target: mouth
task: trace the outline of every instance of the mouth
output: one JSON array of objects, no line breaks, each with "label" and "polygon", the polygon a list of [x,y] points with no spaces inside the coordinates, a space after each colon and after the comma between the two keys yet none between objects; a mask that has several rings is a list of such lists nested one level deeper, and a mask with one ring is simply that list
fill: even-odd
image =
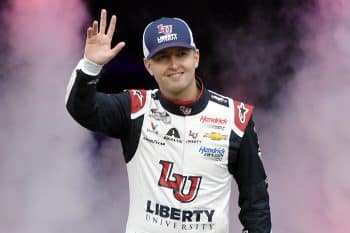
[{"label": "mouth", "polygon": [[167,73],[167,77],[168,77],[173,80],[178,80],[183,74],[183,72],[176,72],[168,74]]}]

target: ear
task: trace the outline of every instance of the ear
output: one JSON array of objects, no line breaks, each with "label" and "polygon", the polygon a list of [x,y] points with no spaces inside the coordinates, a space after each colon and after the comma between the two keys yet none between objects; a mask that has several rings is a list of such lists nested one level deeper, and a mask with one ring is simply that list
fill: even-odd
[{"label": "ear", "polygon": [[199,50],[200,49],[196,49],[195,52],[195,68],[198,68],[200,55]]},{"label": "ear", "polygon": [[146,58],[144,58],[144,65],[146,69],[151,76],[153,76],[153,73],[151,68],[151,64],[150,60],[149,60]]}]

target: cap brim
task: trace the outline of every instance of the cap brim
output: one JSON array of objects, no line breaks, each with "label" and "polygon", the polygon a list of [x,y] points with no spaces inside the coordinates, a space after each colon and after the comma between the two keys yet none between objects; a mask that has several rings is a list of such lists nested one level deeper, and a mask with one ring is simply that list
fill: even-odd
[{"label": "cap brim", "polygon": [[195,46],[192,45],[187,43],[173,42],[175,43],[167,43],[160,46],[155,49],[150,53],[148,55],[146,58],[149,59],[151,58],[159,52],[163,50],[168,48],[179,47],[193,49],[195,49]]}]

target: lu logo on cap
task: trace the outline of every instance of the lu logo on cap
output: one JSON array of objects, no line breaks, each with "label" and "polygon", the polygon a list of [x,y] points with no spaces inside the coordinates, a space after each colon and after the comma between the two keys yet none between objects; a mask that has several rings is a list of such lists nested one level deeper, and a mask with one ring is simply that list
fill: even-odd
[{"label": "lu logo on cap", "polygon": [[172,25],[165,25],[161,24],[157,26],[158,29],[158,33],[162,33],[166,35],[171,34],[172,32]]},{"label": "lu logo on cap", "polygon": [[143,35],[143,47],[144,57],[148,59],[150,58],[160,51],[167,48],[174,47],[179,47],[190,48],[195,49],[196,47],[193,38],[192,31],[184,20],[177,18],[172,18],[164,17],[159,19],[148,24],[145,29]]}]

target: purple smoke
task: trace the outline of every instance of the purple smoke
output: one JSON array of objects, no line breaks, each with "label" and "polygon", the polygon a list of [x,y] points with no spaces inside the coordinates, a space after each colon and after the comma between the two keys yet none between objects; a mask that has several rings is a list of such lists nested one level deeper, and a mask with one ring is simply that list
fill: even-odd
[{"label": "purple smoke", "polygon": [[[78,0],[63,0],[49,3],[43,0],[30,1],[14,0],[11,9],[3,12],[2,16],[9,30],[7,42],[10,46],[10,53],[6,54],[6,73],[0,85],[0,105],[1,109],[0,140],[0,232],[26,233],[69,232],[123,232],[127,214],[127,178],[119,144],[114,141],[107,141],[100,152],[99,169],[92,169],[88,159],[92,143],[87,131],[78,126],[68,115],[64,107],[64,92],[70,73],[82,54],[83,37],[81,33],[82,25],[87,17],[84,8]],[[299,11],[301,43],[305,56],[302,60],[294,60],[293,66],[297,72],[295,78],[286,85],[277,98],[278,108],[268,111],[258,108],[256,116],[257,128],[263,152],[263,159],[269,176],[270,184],[273,231],[286,233],[327,232],[346,233],[350,227],[346,218],[349,204],[350,176],[347,170],[349,160],[347,144],[350,140],[350,127],[346,120],[350,114],[347,105],[350,98],[350,47],[348,43],[350,36],[350,18],[348,12],[350,5],[346,0],[319,0],[317,10],[311,14]],[[230,46],[218,57],[225,58],[228,51],[240,50],[243,65],[247,66],[245,76],[261,74],[258,89],[244,89],[250,93],[264,93],[268,88],[264,78],[270,75],[274,62],[268,59],[286,47],[282,40],[264,47],[264,43],[248,37],[251,44],[242,50],[231,37]],[[238,232],[241,228],[237,220],[237,193],[233,192],[231,232]],[[233,96],[244,96],[244,92],[236,93],[240,89],[233,87],[225,91]],[[239,39],[244,40],[244,33],[239,32]]]},{"label": "purple smoke", "polygon": [[[350,203],[350,173],[346,171],[350,163],[347,145],[350,141],[350,127],[347,122],[350,115],[347,105],[350,99],[350,46],[348,42],[350,38],[350,17],[348,13],[350,4],[347,0],[329,1],[323,0],[316,3],[314,11],[299,11],[295,17],[300,17],[300,44],[305,56],[302,60],[295,60],[293,64],[296,71],[295,77],[279,94],[277,102],[279,107],[268,111],[258,110],[257,117],[257,127],[260,137],[264,158],[265,166],[268,172],[270,183],[271,201],[273,225],[273,232],[297,233],[316,232],[331,232],[344,233],[349,231],[350,224],[347,220],[347,210]],[[264,60],[262,64],[270,64]]]},{"label": "purple smoke", "polygon": [[118,208],[123,209],[118,200],[119,193],[108,187],[112,182],[101,182],[93,176],[92,167],[89,161],[89,155],[92,141],[88,131],[77,125],[68,114],[64,105],[65,89],[72,71],[83,53],[84,36],[82,26],[88,18],[84,7],[79,0],[46,1],[42,0],[29,1],[13,0],[8,9],[3,10],[1,16],[8,30],[1,37],[7,37],[7,41],[0,41],[10,48],[2,55],[6,73],[1,80],[0,89],[1,93],[0,104],[1,110],[0,133],[0,232],[22,233],[103,232],[122,232],[125,225],[117,223],[124,220],[125,212],[121,212]]}]

